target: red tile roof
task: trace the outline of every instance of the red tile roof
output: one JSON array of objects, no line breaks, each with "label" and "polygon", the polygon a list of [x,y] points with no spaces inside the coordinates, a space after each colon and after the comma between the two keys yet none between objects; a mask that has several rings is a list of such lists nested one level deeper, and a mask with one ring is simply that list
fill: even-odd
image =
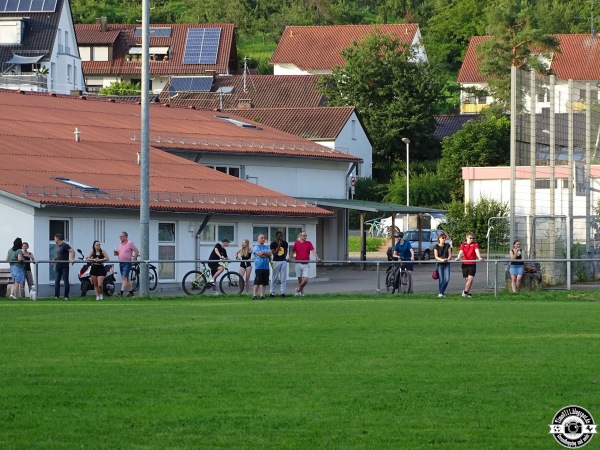
[{"label": "red tile roof", "polygon": [[258,75],[246,77],[246,86],[244,90],[244,76],[239,76],[215,76],[210,93],[202,92],[181,92],[175,97],[169,97],[168,84],[160,95],[160,102],[185,107],[192,106],[205,109],[216,109],[221,107],[221,98],[217,92],[220,88],[233,87],[231,93],[222,96],[223,109],[236,109],[242,99],[249,100],[253,108],[287,108],[323,106],[326,98],[317,90],[316,83],[320,77],[315,75]]},{"label": "red tile roof", "polygon": [[[171,37],[150,37],[150,47],[170,47],[169,61],[150,61],[150,73],[166,75],[189,74],[203,74],[207,71],[214,71],[219,74],[225,74],[234,73],[238,68],[234,24],[169,24],[164,25],[152,24],[151,27],[171,27]],[[141,37],[135,37],[135,31],[139,24],[109,24],[106,32],[100,31],[100,24],[75,24],[75,28],[78,44],[93,45],[91,44],[104,45],[114,42],[113,61],[82,61],[82,68],[85,75],[114,75],[141,74],[141,61],[127,61],[125,57],[131,47],[141,46]],[[183,57],[189,28],[221,28],[220,40],[216,64],[183,64]],[[118,31],[118,37],[112,41],[114,33]]]},{"label": "red tile roof", "polygon": [[[571,79],[581,81],[591,81],[600,80],[600,37],[594,37],[589,34],[559,34],[554,36],[560,41],[560,52],[553,55],[550,68],[557,77],[564,80]],[[470,41],[457,81],[461,83],[479,83],[487,81],[479,73],[475,47],[480,43],[491,38],[488,36],[475,36]]]},{"label": "red tile roof", "polygon": [[346,25],[324,26],[287,26],[283,33],[270,62],[274,64],[292,64],[303,70],[322,70],[331,71],[337,66],[343,66],[345,62],[341,55],[342,50],[351,46],[353,42],[359,42],[370,34],[375,34],[378,29],[381,33],[391,35],[405,43],[412,44],[419,29],[418,24],[380,24],[376,25]]},{"label": "red tile roof", "polygon": [[235,110],[236,114],[250,120],[273,127],[280,130],[311,140],[335,140],[348,121],[355,108],[353,107],[317,107],[313,108],[287,108],[265,109],[241,109]]},{"label": "red tile roof", "polygon": [[[87,207],[136,208],[139,204],[139,167],[136,163],[139,141],[132,140],[132,134],[139,133],[140,111],[138,105],[86,100],[75,97],[41,95],[33,93],[21,94],[17,91],[0,91],[0,138],[4,144],[0,147],[0,191],[41,204]],[[157,210],[293,216],[329,216],[330,212],[246,181],[226,175],[193,162],[156,149],[152,136],[177,136],[168,147],[225,152],[232,146],[241,146],[231,151],[248,151],[254,146],[257,153],[293,154],[297,156],[306,154],[310,157],[328,157],[311,151],[281,149],[282,145],[321,147],[307,141],[267,127],[257,130],[239,127],[220,120],[211,112],[171,108],[151,107],[151,210]],[[67,178],[99,188],[99,192],[86,192],[54,179],[58,177]],[[81,141],[76,143],[73,132],[77,126],[81,134]],[[197,139],[197,143],[185,143],[186,139]],[[274,147],[258,149],[260,143]],[[354,158],[347,155],[338,155],[343,159]]]}]

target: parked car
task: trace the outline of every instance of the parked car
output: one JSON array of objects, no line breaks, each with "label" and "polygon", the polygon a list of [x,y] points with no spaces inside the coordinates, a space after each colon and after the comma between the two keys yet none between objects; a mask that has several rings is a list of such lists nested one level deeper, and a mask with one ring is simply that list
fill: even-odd
[{"label": "parked car", "polygon": [[[433,248],[437,243],[439,234],[444,233],[447,235],[446,242],[452,247],[452,241],[449,235],[442,230],[432,229],[422,229],[422,245],[419,245],[419,239],[418,241],[419,231],[417,230],[409,230],[404,233],[404,239],[410,241],[415,255],[415,259],[429,260],[429,259],[433,258]],[[422,256],[418,249],[422,248]]]}]

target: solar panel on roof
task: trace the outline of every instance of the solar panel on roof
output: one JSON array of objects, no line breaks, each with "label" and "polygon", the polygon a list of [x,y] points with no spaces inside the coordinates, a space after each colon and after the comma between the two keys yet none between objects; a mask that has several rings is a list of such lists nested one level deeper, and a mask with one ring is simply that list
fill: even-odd
[{"label": "solar panel on roof", "polygon": [[216,64],[218,50],[220,39],[221,28],[188,28],[186,44],[184,53],[183,64]]},{"label": "solar panel on roof", "polygon": [[[149,33],[150,37],[170,37],[171,35],[171,27],[150,27],[149,29]],[[137,37],[141,37],[142,35],[142,29],[143,28],[139,27],[135,30],[134,36]]]},{"label": "solar panel on roof", "polygon": [[170,97],[174,96],[177,92],[209,92],[212,86],[213,78],[211,77],[176,77],[172,78],[169,86],[169,95]]},{"label": "solar panel on roof", "polygon": [[55,12],[57,0],[0,0],[0,12],[9,12],[13,13],[22,12]]}]

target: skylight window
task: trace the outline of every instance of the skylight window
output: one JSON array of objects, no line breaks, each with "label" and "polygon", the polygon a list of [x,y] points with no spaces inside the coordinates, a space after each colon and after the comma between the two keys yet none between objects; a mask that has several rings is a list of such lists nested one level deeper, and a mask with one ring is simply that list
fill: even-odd
[{"label": "skylight window", "polygon": [[247,128],[256,129],[260,130],[262,128],[259,128],[256,124],[252,124],[244,122],[239,120],[233,119],[227,116],[215,116],[215,117],[235,125],[240,127]]},{"label": "skylight window", "polygon": [[92,192],[100,191],[101,190],[97,187],[91,186],[72,180],[68,178],[58,177],[57,177],[53,180],[59,181],[77,188],[83,190],[83,191]]}]

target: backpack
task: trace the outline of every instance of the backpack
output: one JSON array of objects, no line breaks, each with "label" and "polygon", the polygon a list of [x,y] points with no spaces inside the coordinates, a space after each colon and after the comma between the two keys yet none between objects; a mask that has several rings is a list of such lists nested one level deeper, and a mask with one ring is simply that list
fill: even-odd
[{"label": "backpack", "polygon": [[393,248],[390,244],[390,246],[388,246],[386,253],[387,255],[388,261],[392,261],[393,259]]}]

